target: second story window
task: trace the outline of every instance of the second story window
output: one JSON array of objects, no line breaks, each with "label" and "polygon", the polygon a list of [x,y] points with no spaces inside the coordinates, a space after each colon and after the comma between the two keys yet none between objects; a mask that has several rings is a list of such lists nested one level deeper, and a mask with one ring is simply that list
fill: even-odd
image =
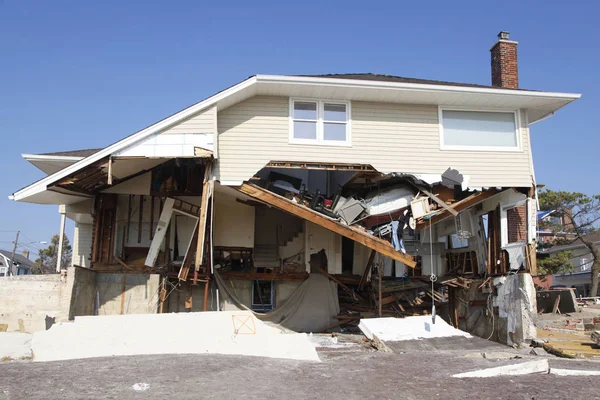
[{"label": "second story window", "polygon": [[349,121],[350,107],[349,103],[311,100],[290,100],[290,143],[305,144],[338,145],[346,146],[350,145],[350,130]]},{"label": "second story window", "polygon": [[512,111],[507,112],[474,111],[447,109],[440,108],[439,112],[441,136],[441,148],[451,150],[477,150],[500,151],[521,151],[517,113]]}]

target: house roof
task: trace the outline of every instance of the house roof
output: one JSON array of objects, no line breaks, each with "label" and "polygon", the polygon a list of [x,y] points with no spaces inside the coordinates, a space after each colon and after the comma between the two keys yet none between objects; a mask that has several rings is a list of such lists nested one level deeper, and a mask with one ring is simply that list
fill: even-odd
[{"label": "house roof", "polygon": [[[15,253],[15,255],[14,260],[22,266],[24,266],[30,268],[35,264],[34,261],[30,260],[21,254]],[[12,256],[12,251],[4,250],[0,250],[0,254],[4,255],[6,257],[10,260]]]},{"label": "house roof", "polygon": [[548,210],[544,211],[540,210],[541,211],[537,211],[537,220],[540,221],[542,220],[554,212],[554,210]]},{"label": "house roof", "polygon": [[[309,75],[293,75],[291,76],[341,79],[357,80],[402,83],[425,84],[431,85],[452,86],[480,88],[505,89],[509,89],[500,87],[468,83],[463,83],[446,81],[416,78],[398,76],[385,74],[365,73],[345,73],[341,74],[331,74]],[[520,91],[525,89],[516,89]]]},{"label": "house roof", "polygon": [[82,158],[87,157],[103,149],[101,148],[94,149],[87,149],[77,150],[65,151],[46,153],[41,153],[36,155],[45,156],[68,157],[77,157]]},{"label": "house roof", "polygon": [[[547,249],[544,253],[556,253],[562,251],[575,249],[583,247],[585,245],[578,239],[571,244],[559,246],[555,246]],[[600,233],[594,234],[586,235],[585,238],[590,241],[597,244],[600,243]]]},{"label": "house roof", "polygon": [[51,204],[68,204],[80,200],[69,194],[47,193],[48,186],[77,171],[112,154],[166,129],[212,106],[222,110],[254,96],[261,95],[314,98],[333,96],[339,100],[356,101],[366,101],[463,107],[470,107],[498,109],[526,110],[529,123],[542,119],[580,97],[578,94],[542,92],[470,85],[449,84],[439,81],[402,81],[404,78],[370,74],[346,74],[348,75],[318,76],[301,76],[255,75],[208,98],[135,133],[16,192],[10,198],[17,201]]}]

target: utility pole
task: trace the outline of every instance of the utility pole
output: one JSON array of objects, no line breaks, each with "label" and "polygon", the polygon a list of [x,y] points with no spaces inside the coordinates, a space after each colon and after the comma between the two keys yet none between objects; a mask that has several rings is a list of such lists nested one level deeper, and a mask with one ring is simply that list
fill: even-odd
[{"label": "utility pole", "polygon": [[16,238],[14,242],[14,245],[12,254],[10,262],[11,264],[9,269],[8,270],[10,275],[15,275],[15,263],[14,259],[15,257],[16,251],[18,244],[18,242],[20,231],[17,231]]}]

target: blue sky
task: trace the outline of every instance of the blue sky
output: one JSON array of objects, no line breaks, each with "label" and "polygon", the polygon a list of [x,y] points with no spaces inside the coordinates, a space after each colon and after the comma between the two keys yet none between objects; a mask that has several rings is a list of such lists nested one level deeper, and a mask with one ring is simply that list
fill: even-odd
[{"label": "blue sky", "polygon": [[[510,30],[512,39],[519,41],[520,87],[529,89],[583,93],[583,97],[550,119],[532,126],[532,140],[537,181],[555,189],[600,193],[600,181],[593,179],[598,163],[599,136],[595,123],[600,108],[598,62],[599,35],[596,23],[600,5],[590,1],[492,1],[364,2],[284,2],[241,1],[215,2],[185,1],[52,1],[0,0],[0,135],[3,145],[0,160],[0,248],[10,248],[16,230],[21,230],[29,242],[47,240],[60,229],[57,207],[15,203],[6,197],[44,175],[21,158],[20,154],[103,147],[253,74],[300,74],[368,72],[481,84],[490,84],[490,49],[499,30]],[[66,233],[72,238],[72,223]]]}]

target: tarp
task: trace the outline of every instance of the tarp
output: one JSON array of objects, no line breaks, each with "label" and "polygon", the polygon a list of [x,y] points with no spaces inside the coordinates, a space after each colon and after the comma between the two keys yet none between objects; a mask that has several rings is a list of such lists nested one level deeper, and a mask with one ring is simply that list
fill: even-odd
[{"label": "tarp", "polygon": [[220,291],[220,297],[227,296],[229,301],[241,310],[252,311],[258,319],[277,324],[285,328],[298,332],[320,332],[338,321],[334,317],[340,313],[336,283],[329,280],[326,276],[316,273],[310,274],[308,279],[302,283],[282,306],[269,313],[256,313],[242,303],[236,296],[231,293],[231,284],[226,281],[215,271],[215,281]]}]

